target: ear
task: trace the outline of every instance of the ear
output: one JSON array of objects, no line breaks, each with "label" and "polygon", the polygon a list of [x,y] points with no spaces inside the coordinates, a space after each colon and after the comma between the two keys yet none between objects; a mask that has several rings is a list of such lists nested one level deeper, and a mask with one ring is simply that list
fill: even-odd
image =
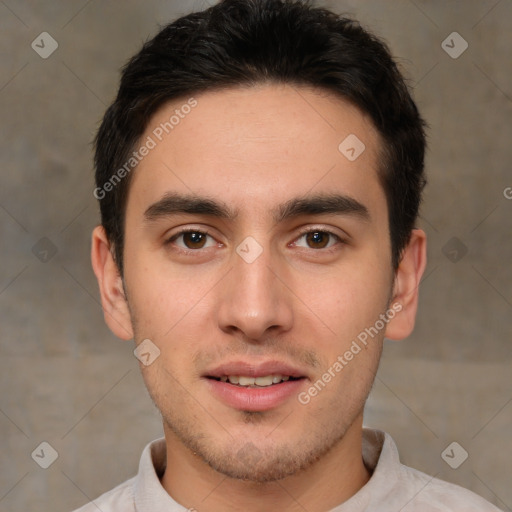
[{"label": "ear", "polygon": [[133,338],[133,333],[130,314],[125,294],[122,278],[112,253],[110,245],[103,226],[98,226],[93,230],[92,237],[91,259],[94,272],[98,281],[105,321],[113,333],[120,338],[124,340],[128,340]]},{"label": "ear", "polygon": [[420,229],[413,229],[411,235],[410,240],[403,253],[402,258],[396,273],[394,284],[393,297],[390,305],[394,310],[399,312],[388,322],[386,329],[385,337],[394,340],[402,340],[411,334],[414,327],[418,303],[419,285],[426,266],[427,257],[426,254],[426,235],[424,231]]}]

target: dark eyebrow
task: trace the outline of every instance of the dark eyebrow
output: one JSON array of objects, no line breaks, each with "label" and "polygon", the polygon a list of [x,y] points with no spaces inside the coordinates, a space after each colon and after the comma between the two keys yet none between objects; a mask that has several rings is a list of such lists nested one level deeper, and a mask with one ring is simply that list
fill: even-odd
[{"label": "dark eyebrow", "polygon": [[162,198],[147,208],[144,214],[145,219],[149,221],[179,213],[192,214],[199,214],[217,217],[230,220],[235,220],[237,213],[225,204],[209,198],[192,195],[184,195],[173,193],[168,193]]},{"label": "dark eyebrow", "polygon": [[284,220],[304,215],[320,215],[333,214],[337,215],[344,214],[354,215],[366,221],[370,221],[370,215],[367,207],[355,199],[345,195],[337,194],[324,194],[308,197],[291,199],[279,207],[273,216],[275,222],[278,223]]},{"label": "dark eyebrow", "polygon": [[[281,205],[272,212],[274,222],[279,223],[288,219],[305,215],[320,215],[333,214],[354,215],[366,221],[370,221],[370,215],[367,207],[355,199],[345,195],[337,194],[322,194],[309,197],[294,198]],[[144,216],[148,222],[179,213],[211,216],[233,221],[237,217],[239,212],[231,208],[226,204],[210,198],[191,195],[184,195],[173,193],[169,193],[146,209]]]}]

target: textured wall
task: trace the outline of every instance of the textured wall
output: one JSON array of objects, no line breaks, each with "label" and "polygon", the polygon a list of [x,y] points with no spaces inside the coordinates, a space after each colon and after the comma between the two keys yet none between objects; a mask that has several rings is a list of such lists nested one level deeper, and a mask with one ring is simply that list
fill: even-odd
[{"label": "textured wall", "polygon": [[[143,386],[131,343],[116,340],[104,325],[97,287],[89,262],[90,234],[99,217],[94,198],[90,144],[103,112],[116,91],[119,68],[161,24],[194,9],[206,6],[206,1],[4,1],[0,3],[0,107],[2,113],[0,219],[2,262],[0,269],[0,446],[0,511],[70,510],[135,473],[141,449],[150,440],[161,435],[160,419]],[[387,40],[414,88],[416,100],[430,124],[429,183],[420,221],[429,238],[429,264],[421,286],[420,310],[415,333],[406,342],[386,342],[381,368],[367,408],[366,424],[389,431],[397,441],[404,463],[472,489],[505,510],[512,510],[512,385],[511,380],[512,358],[512,168],[512,0],[338,1],[322,2],[336,11],[350,13]],[[455,440],[470,456],[457,470],[446,465],[440,453]],[[51,449],[43,446],[44,458],[30,455],[45,440],[59,456],[47,470],[38,466],[51,460]],[[59,46],[49,57],[53,42],[41,32],[48,32]]]}]

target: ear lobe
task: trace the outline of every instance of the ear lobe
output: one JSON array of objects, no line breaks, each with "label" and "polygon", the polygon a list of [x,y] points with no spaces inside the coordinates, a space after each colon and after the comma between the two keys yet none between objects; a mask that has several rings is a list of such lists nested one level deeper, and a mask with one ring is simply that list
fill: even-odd
[{"label": "ear lobe", "polygon": [[98,281],[105,321],[113,333],[120,338],[124,340],[128,340],[133,338],[133,333],[130,314],[125,295],[122,279],[111,251],[110,244],[108,240],[103,226],[98,226],[93,230],[92,237],[91,259],[94,272]]},{"label": "ear lobe", "polygon": [[427,259],[426,252],[426,235],[424,231],[420,229],[413,229],[410,240],[403,253],[402,258],[396,273],[394,285],[393,297],[391,302],[391,306],[395,305],[394,309],[401,308],[398,313],[388,322],[386,330],[385,337],[394,340],[402,340],[411,334],[413,330],[417,311],[419,290],[419,285],[426,266]]}]

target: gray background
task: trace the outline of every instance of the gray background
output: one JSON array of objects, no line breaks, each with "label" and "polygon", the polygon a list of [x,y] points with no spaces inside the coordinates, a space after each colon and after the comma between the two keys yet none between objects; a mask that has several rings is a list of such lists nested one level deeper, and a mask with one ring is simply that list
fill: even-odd
[{"label": "gray background", "polygon": [[[96,282],[89,262],[90,234],[99,217],[93,190],[91,142],[102,115],[117,90],[119,68],[161,24],[207,4],[203,1],[24,1],[4,0],[0,2],[1,49],[0,106],[2,113],[0,219],[2,262],[0,269],[0,453],[0,511],[70,510],[135,474],[142,447],[162,432],[159,416],[143,385],[131,342],[117,341],[104,324]],[[512,386],[511,382],[512,284],[512,203],[503,193],[511,186],[512,126],[512,1],[333,1],[322,4],[357,16],[368,27],[387,40],[414,89],[415,99],[431,127],[427,167],[430,180],[420,221],[429,238],[429,264],[420,289],[420,309],[416,331],[406,342],[386,342],[381,368],[367,408],[366,424],[390,432],[396,440],[404,463],[472,489],[505,510],[512,510]],[[457,470],[447,466],[440,453],[455,440],[470,456]],[[43,440],[51,444],[59,458],[47,469],[40,468],[30,455]],[[455,60],[444,51],[441,44],[455,30],[469,43],[468,49]],[[60,46],[45,60],[30,45],[45,30]]]}]

